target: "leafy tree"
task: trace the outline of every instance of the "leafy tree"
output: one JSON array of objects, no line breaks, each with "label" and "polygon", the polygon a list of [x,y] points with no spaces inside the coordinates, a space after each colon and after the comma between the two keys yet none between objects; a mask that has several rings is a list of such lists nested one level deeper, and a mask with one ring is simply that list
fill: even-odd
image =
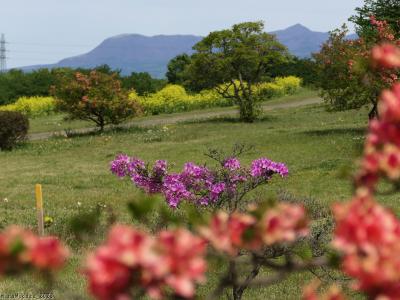
[{"label": "leafy tree", "polygon": [[316,65],[315,60],[308,58],[304,58],[292,57],[291,59],[280,64],[274,65],[271,70],[271,76],[275,78],[276,77],[281,77],[294,76],[299,77],[303,79],[303,85],[310,86],[314,85],[317,79],[316,76]]},{"label": "leafy tree", "polygon": [[356,14],[352,16],[349,20],[356,24],[357,33],[361,36],[365,38],[373,38],[376,34],[377,29],[370,21],[371,16],[373,16],[379,20],[386,21],[393,32],[397,38],[400,38],[400,0],[365,0],[364,5],[361,7],[356,8]]},{"label": "leafy tree", "polygon": [[121,88],[121,82],[116,79],[117,75],[110,75],[92,70],[88,76],[81,73],[76,73],[75,77],[72,81],[67,75],[60,81],[58,87],[53,89],[53,93],[56,98],[59,110],[68,113],[70,119],[77,119],[90,121],[94,122],[101,132],[107,124],[118,124],[125,120],[134,116],[139,112],[139,108],[136,102],[129,99],[128,92]]},{"label": "leafy tree", "polygon": [[[371,67],[369,59],[373,45],[365,39],[361,38],[356,40],[348,40],[346,36],[348,32],[344,25],[341,29],[333,31],[329,39],[323,46],[320,53],[314,55],[317,65],[317,79],[316,86],[321,89],[321,94],[332,110],[337,110],[357,109],[366,106],[370,106],[369,119],[373,118],[377,116],[377,101],[381,90],[390,86],[393,82],[397,80],[397,71],[379,68],[375,67]],[[394,37],[391,31],[384,22],[378,22],[375,24],[378,34],[373,37],[374,44],[378,44],[391,41],[398,44],[400,40],[394,41]]]},{"label": "leafy tree", "polygon": [[123,88],[128,89],[135,89],[138,95],[142,96],[146,94],[154,93],[162,89],[166,84],[166,80],[152,78],[150,74],[146,72],[141,72],[137,73],[133,71],[130,76],[122,78],[122,84]]},{"label": "leafy tree", "polygon": [[195,89],[199,89],[214,88],[223,98],[232,98],[239,107],[240,113],[240,119],[246,122],[253,122],[257,115],[259,98],[254,92],[253,87],[264,79],[270,75],[270,69],[276,64],[287,60],[289,55],[287,49],[282,44],[277,41],[276,37],[264,32],[264,26],[263,22],[248,22],[235,25],[230,29],[212,32],[200,42],[193,47],[196,52],[192,57],[192,60],[187,69],[187,76],[191,86]]},{"label": "leafy tree", "polygon": [[30,72],[24,72],[21,70],[14,69],[0,75],[0,105],[8,104],[15,102],[18,98],[23,97],[42,96],[44,97],[49,96],[49,91],[51,86],[55,84],[56,80],[55,72],[47,69],[41,69]]},{"label": "leafy tree", "polygon": [[[119,76],[120,76],[121,70],[117,69],[118,70],[114,70],[107,64],[102,64],[104,65],[100,65],[94,68],[95,71],[110,75],[117,74]],[[87,73],[91,73],[89,72],[92,70],[88,69],[86,71]]]},{"label": "leafy tree", "polygon": [[183,85],[185,80],[185,74],[184,72],[186,67],[190,64],[191,60],[190,56],[186,54],[182,54],[177,56],[170,61],[168,65],[168,70],[166,74],[169,83],[174,84],[178,84]]},{"label": "leafy tree", "polygon": [[42,69],[27,73],[20,70],[11,70],[6,73],[0,75],[0,105],[12,103],[17,99],[24,96],[48,96],[50,87],[54,83],[54,79],[50,72],[46,69]]}]

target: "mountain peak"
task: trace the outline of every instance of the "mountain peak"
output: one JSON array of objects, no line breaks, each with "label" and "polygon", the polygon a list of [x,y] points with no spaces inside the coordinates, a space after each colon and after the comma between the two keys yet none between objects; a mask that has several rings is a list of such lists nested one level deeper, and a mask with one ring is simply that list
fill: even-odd
[{"label": "mountain peak", "polygon": [[299,23],[296,24],[285,29],[287,31],[308,32],[312,31],[311,30],[303,25]]}]

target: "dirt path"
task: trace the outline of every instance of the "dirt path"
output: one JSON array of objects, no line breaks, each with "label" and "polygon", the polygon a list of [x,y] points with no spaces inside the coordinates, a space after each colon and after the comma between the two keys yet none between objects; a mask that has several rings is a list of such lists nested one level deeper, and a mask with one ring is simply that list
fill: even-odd
[{"label": "dirt path", "polygon": [[[213,112],[200,112],[196,114],[191,113],[185,114],[174,115],[174,114],[160,118],[153,119],[153,118],[146,119],[129,122],[121,125],[120,127],[126,128],[134,126],[144,127],[151,126],[162,125],[166,125],[180,122],[184,121],[195,120],[219,117],[220,116],[229,116],[237,114],[237,110],[233,108],[229,108],[225,110],[221,110]],[[286,103],[266,104],[262,105],[263,111],[268,111],[277,109],[281,109],[298,107],[315,104],[318,104],[322,102],[322,98],[311,98]],[[53,132],[48,132],[28,134],[28,140],[41,140],[49,138],[55,136],[63,135],[66,133],[63,131],[57,131]],[[74,133],[86,133],[91,132],[97,130],[94,128],[83,128],[74,130]]]}]

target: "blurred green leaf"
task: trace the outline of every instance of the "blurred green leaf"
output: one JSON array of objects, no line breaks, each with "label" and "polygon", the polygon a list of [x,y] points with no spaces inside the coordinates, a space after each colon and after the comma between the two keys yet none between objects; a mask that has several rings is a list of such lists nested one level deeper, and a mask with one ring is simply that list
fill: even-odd
[{"label": "blurred green leaf", "polygon": [[148,219],[149,214],[153,213],[157,210],[160,203],[159,199],[157,197],[153,197],[146,195],[146,197],[140,197],[128,203],[128,209],[131,216],[134,220],[143,221],[147,221]]},{"label": "blurred green leaf", "polygon": [[296,246],[293,250],[294,253],[298,256],[304,260],[311,260],[313,256],[312,251],[312,250],[308,244],[303,242],[296,245]]}]

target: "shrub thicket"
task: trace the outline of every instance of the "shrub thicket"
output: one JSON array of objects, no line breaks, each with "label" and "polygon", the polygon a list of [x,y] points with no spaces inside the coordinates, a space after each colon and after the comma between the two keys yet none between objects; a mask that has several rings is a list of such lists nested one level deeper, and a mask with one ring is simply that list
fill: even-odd
[{"label": "shrub thicket", "polygon": [[294,76],[289,76],[287,77],[279,77],[275,78],[273,82],[268,82],[262,83],[256,86],[255,91],[261,98],[268,99],[281,96],[294,94],[299,91],[300,87],[301,87],[302,79]]},{"label": "shrub thicket", "polygon": [[[231,106],[235,104],[232,98],[223,98],[216,90],[204,90],[195,94],[189,94],[183,86],[169,84],[161,90],[155,93],[140,97],[133,89],[129,96],[132,99],[138,99],[140,104],[143,108],[145,114],[153,115],[163,113],[171,113],[187,111],[206,108]],[[253,87],[253,93],[258,95],[262,100],[266,100],[272,98],[296,93],[300,89],[302,80],[300,78],[292,76],[276,78],[273,82],[263,83]],[[227,91],[233,95],[234,92],[233,87]]]},{"label": "shrub thicket", "polygon": [[140,109],[135,99],[129,99],[127,92],[121,88],[121,84],[116,75],[110,75],[96,71],[92,71],[88,76],[78,72],[73,80],[67,77],[60,81],[59,86],[55,88],[53,92],[56,98],[57,108],[61,111],[67,113],[70,119],[79,119],[94,122],[101,132],[107,124],[118,124],[127,119],[136,116]]},{"label": "shrub thicket", "polygon": [[20,112],[30,117],[52,114],[55,110],[55,102],[54,98],[50,97],[20,97],[15,103],[2,106],[0,106],[0,110],[7,111],[15,111]]},{"label": "shrub thicket", "polygon": [[130,99],[139,99],[139,102],[146,114],[154,115],[162,113],[169,113],[180,112],[198,109],[229,106],[233,104],[230,100],[224,99],[215,92],[210,90],[206,90],[194,95],[188,94],[182,86],[178,85],[169,85],[156,93],[141,97],[137,97],[136,93],[133,90],[130,94]]},{"label": "shrub thicket", "polygon": [[0,150],[11,150],[18,143],[25,140],[29,127],[29,121],[26,116],[19,112],[4,111],[0,111]]}]

